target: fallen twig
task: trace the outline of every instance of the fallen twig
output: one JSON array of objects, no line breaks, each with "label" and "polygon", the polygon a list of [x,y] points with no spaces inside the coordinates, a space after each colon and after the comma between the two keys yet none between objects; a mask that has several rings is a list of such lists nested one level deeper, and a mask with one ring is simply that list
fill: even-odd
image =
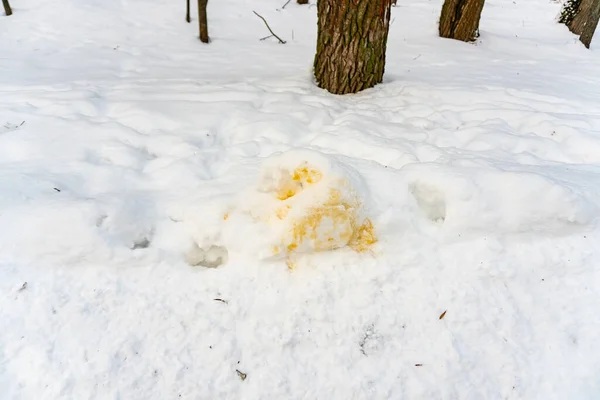
[{"label": "fallen twig", "polygon": [[280,8],[283,9],[289,4],[291,0],[289,0]]},{"label": "fallen twig", "polygon": [[265,37],[258,39],[261,41],[265,40],[271,37],[273,37],[273,35],[269,35]]},{"label": "fallen twig", "polygon": [[236,369],[236,371],[241,380],[243,381],[247,378],[247,374],[240,371],[241,370]]},{"label": "fallen twig", "polygon": [[271,34],[279,40],[279,43],[284,44],[287,42],[285,41],[284,41],[274,33],[268,24],[264,17],[263,17],[255,11],[253,11],[253,13],[263,20],[263,21]]}]

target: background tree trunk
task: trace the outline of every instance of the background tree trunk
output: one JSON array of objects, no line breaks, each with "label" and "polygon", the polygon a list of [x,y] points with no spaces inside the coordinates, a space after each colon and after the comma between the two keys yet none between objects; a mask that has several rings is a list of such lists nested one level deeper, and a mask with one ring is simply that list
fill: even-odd
[{"label": "background tree trunk", "polygon": [[3,5],[6,15],[8,16],[12,15],[12,10],[8,0],[2,0]]},{"label": "background tree trunk", "polygon": [[385,67],[385,57],[390,18],[391,0],[318,0],[318,27],[317,48],[314,64],[314,73],[318,86],[336,94],[356,93],[360,91],[374,86],[382,81]]},{"label": "background tree trunk", "polygon": [[297,0],[297,3],[301,5],[308,4],[309,1],[307,0]]},{"label": "background tree trunk", "polygon": [[484,0],[445,0],[442,9],[439,25],[439,35],[442,37],[460,40],[467,42],[475,40],[478,36],[480,16],[484,5]]},{"label": "background tree trunk", "polygon": [[207,20],[207,4],[208,0],[198,0],[198,6],[199,24],[200,40],[204,43],[209,43],[208,27]]},{"label": "background tree trunk", "polygon": [[190,9],[190,0],[186,0],[186,20],[189,24],[191,22]]},{"label": "background tree trunk", "polygon": [[570,31],[577,35],[580,35],[580,41],[588,48],[589,48],[600,17],[600,0],[568,0],[565,4],[561,12],[559,22],[567,25]]}]

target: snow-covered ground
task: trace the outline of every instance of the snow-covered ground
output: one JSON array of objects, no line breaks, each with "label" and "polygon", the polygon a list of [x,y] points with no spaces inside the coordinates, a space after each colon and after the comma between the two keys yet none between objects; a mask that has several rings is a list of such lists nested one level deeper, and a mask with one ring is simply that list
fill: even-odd
[{"label": "snow-covered ground", "polygon": [[[600,90],[598,42],[587,51],[566,28],[553,22],[560,5],[548,0],[487,0],[481,23],[481,37],[476,46],[436,37],[441,1],[401,0],[393,10],[385,83],[355,96],[333,96],[315,87],[310,74],[316,34],[316,7],[271,0],[218,0],[209,2],[210,45],[197,41],[197,24],[185,24],[183,0],[13,0],[13,17],[0,16],[0,399],[598,399],[600,395]],[[317,239],[286,255],[295,238],[286,236],[290,218],[329,190],[340,190],[342,199],[324,211],[345,209],[356,200],[352,223],[371,222],[377,243],[312,253],[319,246]],[[321,182],[290,199],[273,196],[305,160]],[[187,265],[192,247],[219,249],[223,263],[218,269]],[[269,32],[252,10],[263,15],[286,44],[263,38]]]}]

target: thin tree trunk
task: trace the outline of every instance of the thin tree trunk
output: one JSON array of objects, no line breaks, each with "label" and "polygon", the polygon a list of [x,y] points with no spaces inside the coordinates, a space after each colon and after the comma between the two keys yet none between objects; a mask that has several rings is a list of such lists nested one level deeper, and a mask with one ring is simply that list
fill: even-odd
[{"label": "thin tree trunk", "polygon": [[6,15],[8,16],[12,15],[12,10],[8,0],[2,0],[3,5]]},{"label": "thin tree trunk", "polygon": [[186,0],[186,20],[189,24],[191,22],[190,9],[190,0]]},{"label": "thin tree trunk", "polygon": [[479,23],[481,14],[484,4],[484,0],[445,0],[442,9],[439,25],[439,35],[442,37],[460,40],[465,42],[474,41],[479,35]]},{"label": "thin tree trunk", "polygon": [[382,81],[385,67],[385,59],[391,8],[391,0],[318,0],[318,27],[317,48],[314,64],[314,72],[316,81],[319,86],[335,94],[356,93],[364,89],[371,88]]},{"label": "thin tree trunk", "polygon": [[209,43],[208,27],[207,20],[207,4],[208,0],[198,0],[198,8],[199,22],[200,40],[204,43]]},{"label": "thin tree trunk", "polygon": [[589,48],[600,17],[600,0],[568,0],[563,7],[559,21],[567,25],[571,32],[580,36],[580,41],[588,48]]}]

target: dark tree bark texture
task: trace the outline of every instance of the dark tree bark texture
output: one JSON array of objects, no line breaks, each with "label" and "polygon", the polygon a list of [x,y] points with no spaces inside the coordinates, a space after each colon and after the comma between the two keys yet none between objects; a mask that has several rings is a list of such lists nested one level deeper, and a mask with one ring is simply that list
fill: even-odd
[{"label": "dark tree bark texture", "polygon": [[309,1],[307,0],[297,0],[297,4],[303,5],[308,4]]},{"label": "dark tree bark texture", "polygon": [[439,36],[459,40],[467,42],[474,41],[478,36],[480,16],[484,5],[484,0],[445,0],[442,9],[439,25]]},{"label": "dark tree bark texture", "polygon": [[208,27],[207,18],[207,4],[208,0],[198,0],[198,4],[199,26],[199,32],[200,40],[204,43],[209,43]]},{"label": "dark tree bark texture", "polygon": [[567,25],[571,32],[580,36],[580,41],[588,48],[589,48],[600,17],[600,0],[568,0],[563,7],[560,17],[559,22]]},{"label": "dark tree bark texture", "polygon": [[336,94],[356,93],[364,89],[371,88],[382,81],[385,67],[385,59],[391,8],[391,0],[318,0],[318,27],[317,48],[314,64],[314,73],[318,86]]},{"label": "dark tree bark texture", "polygon": [[190,0],[186,0],[186,22],[190,23],[191,22],[190,9]]},{"label": "dark tree bark texture", "polygon": [[3,5],[6,15],[8,16],[12,15],[12,10],[8,0],[2,0]]}]

